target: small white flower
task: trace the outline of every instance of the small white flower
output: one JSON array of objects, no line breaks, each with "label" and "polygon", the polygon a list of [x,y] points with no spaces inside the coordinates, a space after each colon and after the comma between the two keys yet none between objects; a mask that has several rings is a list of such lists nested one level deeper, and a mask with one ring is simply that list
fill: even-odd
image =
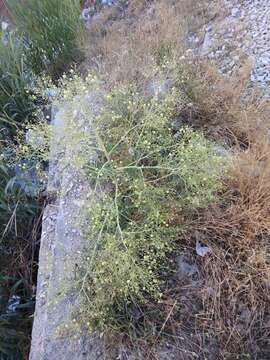
[{"label": "small white flower", "polygon": [[2,21],[1,25],[2,31],[6,31],[9,25],[7,22],[3,21]]}]

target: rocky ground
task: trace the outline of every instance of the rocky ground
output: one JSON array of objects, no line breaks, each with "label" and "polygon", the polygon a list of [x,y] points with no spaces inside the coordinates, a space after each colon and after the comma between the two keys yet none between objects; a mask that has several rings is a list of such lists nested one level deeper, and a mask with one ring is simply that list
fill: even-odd
[{"label": "rocky ground", "polygon": [[206,57],[217,64],[220,72],[225,75],[231,75],[238,69],[248,60],[252,63],[252,68],[250,78],[250,85],[256,83],[266,97],[270,96],[270,16],[270,0],[221,0],[218,5],[215,16],[204,28],[199,34],[190,34],[189,41],[196,55]]},{"label": "rocky ground", "polygon": [[[270,98],[270,0],[214,0],[209,3],[209,13],[213,14],[210,19],[200,31],[191,32],[188,41],[189,46],[193,51],[196,56],[205,57],[216,64],[220,73],[226,76],[231,76],[248,62],[251,66],[251,70],[249,88],[255,84],[261,90],[264,97]],[[82,12],[82,17],[91,22],[93,1],[87,0],[84,4],[84,9]],[[119,3],[119,0],[101,0],[101,6],[109,7]]]}]

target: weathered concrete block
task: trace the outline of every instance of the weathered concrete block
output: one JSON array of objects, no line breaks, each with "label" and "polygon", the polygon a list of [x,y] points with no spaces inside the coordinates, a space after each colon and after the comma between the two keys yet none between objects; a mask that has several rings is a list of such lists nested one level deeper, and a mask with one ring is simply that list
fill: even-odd
[{"label": "weathered concrete block", "polygon": [[[76,279],[76,266],[86,245],[82,235],[78,219],[86,197],[91,191],[82,171],[73,164],[67,164],[59,172],[58,161],[59,153],[62,157],[69,144],[64,144],[63,125],[60,120],[63,113],[63,106],[70,106],[66,104],[61,104],[54,114],[55,132],[52,147],[52,160],[50,166],[49,182],[48,187],[57,190],[57,199],[55,204],[48,205],[45,210],[43,218],[43,225],[40,249],[36,306],[32,336],[30,360],[93,360],[104,359],[104,347],[101,339],[96,333],[91,336],[81,329],[76,330],[72,323],[72,315],[74,311],[74,307],[79,301],[78,294],[73,292],[72,285]],[[87,97],[87,101],[92,102],[97,112],[97,100],[101,96]]]}]

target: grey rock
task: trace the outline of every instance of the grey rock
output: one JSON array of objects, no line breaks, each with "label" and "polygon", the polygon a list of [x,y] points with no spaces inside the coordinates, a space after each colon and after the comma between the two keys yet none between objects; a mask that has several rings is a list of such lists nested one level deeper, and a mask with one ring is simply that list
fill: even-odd
[{"label": "grey rock", "polygon": [[209,253],[211,253],[211,248],[201,242],[202,241],[197,240],[196,243],[196,252],[199,256],[203,257]]},{"label": "grey rock", "polygon": [[201,55],[206,55],[211,49],[212,39],[209,33],[207,32],[205,35],[203,43],[201,49]]},{"label": "grey rock", "polygon": [[82,10],[81,14],[81,18],[86,21],[88,21],[91,17],[91,8],[86,8]]},{"label": "grey rock", "polygon": [[236,7],[232,8],[231,13],[231,14],[233,17],[237,17],[241,15],[241,10],[239,8]]},{"label": "grey rock", "polygon": [[215,154],[220,155],[218,156],[223,156],[225,158],[229,157],[231,154],[229,150],[225,148],[226,147],[220,144],[215,144],[214,149]]},{"label": "grey rock", "polygon": [[230,69],[231,68],[234,67],[235,63],[234,60],[231,60],[229,64]]},{"label": "grey rock", "polygon": [[263,65],[269,65],[270,63],[270,57],[262,57],[261,56],[260,61]]},{"label": "grey rock", "polygon": [[103,0],[101,1],[102,5],[112,6],[113,5],[115,1],[113,0]]},{"label": "grey rock", "polygon": [[[232,69],[234,70],[241,67],[240,61],[234,57],[233,52],[238,49],[243,49],[244,54],[252,56],[255,61],[254,69],[251,73],[250,82],[246,85],[249,87],[256,84],[261,90],[262,94],[266,99],[270,93],[269,86],[268,68],[270,65],[270,51],[269,47],[270,39],[270,29],[269,25],[270,19],[270,11],[269,0],[251,1],[247,1],[223,0],[224,7],[228,10],[229,15],[222,18],[212,20],[205,28],[206,34],[203,44],[200,49],[200,55],[209,57],[207,59],[213,59],[217,65],[220,73],[227,75],[232,74]],[[233,58],[234,63],[229,63],[227,59]],[[217,44],[218,48],[214,48]]]},{"label": "grey rock", "polygon": [[149,94],[150,95],[159,96],[157,97],[164,95],[172,88],[173,84],[174,84],[172,79],[169,79],[157,78],[155,79],[150,81],[147,87],[147,91]]}]

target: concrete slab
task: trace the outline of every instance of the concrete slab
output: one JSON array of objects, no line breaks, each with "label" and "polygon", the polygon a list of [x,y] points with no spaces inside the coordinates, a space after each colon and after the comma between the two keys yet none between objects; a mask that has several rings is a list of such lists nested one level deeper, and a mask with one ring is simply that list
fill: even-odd
[{"label": "concrete slab", "polygon": [[[93,360],[104,359],[104,345],[97,333],[91,336],[81,329],[76,331],[71,325],[74,305],[78,305],[78,294],[71,290],[71,285],[76,279],[76,264],[80,261],[81,253],[86,245],[79,224],[80,211],[84,203],[87,194],[92,193],[89,184],[84,177],[83,172],[71,163],[67,163],[63,169],[59,170],[59,162],[66,152],[71,150],[64,136],[64,126],[61,119],[65,112],[71,111],[68,104],[59,104],[54,110],[54,135],[49,175],[49,182],[48,187],[50,191],[54,190],[58,194],[56,202],[47,206],[44,213],[39,259],[39,266],[36,303],[31,347],[30,360]],[[101,94],[87,97],[87,106],[93,104],[94,114],[97,112]]]}]

